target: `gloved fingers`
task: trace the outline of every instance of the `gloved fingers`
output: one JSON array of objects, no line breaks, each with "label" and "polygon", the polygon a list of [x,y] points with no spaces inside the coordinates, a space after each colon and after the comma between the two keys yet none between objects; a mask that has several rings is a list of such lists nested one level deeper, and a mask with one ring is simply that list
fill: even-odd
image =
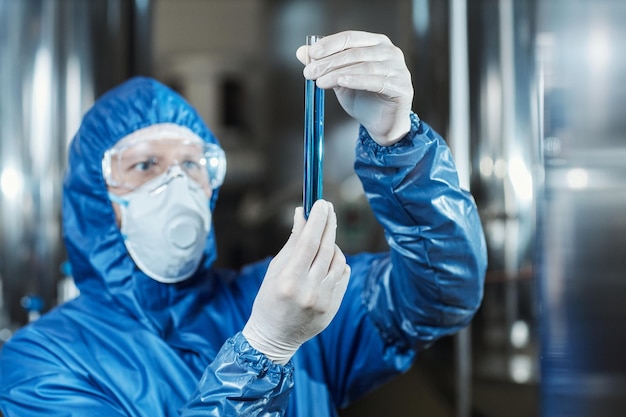
[{"label": "gloved fingers", "polygon": [[317,200],[313,205],[308,219],[302,230],[298,239],[295,243],[293,254],[293,265],[301,272],[309,270],[318,253],[324,234],[326,230],[329,216],[334,215],[334,212],[330,203],[324,200]]},{"label": "gloved fingers", "polygon": [[316,44],[311,46],[308,51],[311,59],[318,60],[349,49],[374,47],[384,45],[394,45],[386,35],[360,31],[345,31],[323,37]]},{"label": "gloved fingers", "polygon": [[291,259],[292,253],[306,223],[304,216],[304,212],[303,207],[296,207],[294,214],[294,221],[291,234],[284,246],[281,249],[271,262],[272,268],[276,268],[280,269]]},{"label": "gloved fingers", "polygon": [[324,37],[315,44],[311,46],[303,45],[296,50],[296,58],[303,64],[307,64],[315,60],[324,58],[350,48],[359,48],[368,47],[386,44],[391,45],[391,41],[384,35],[365,32],[353,31],[346,31],[330,35]]},{"label": "gloved fingers", "polygon": [[301,63],[306,65],[308,60],[309,46],[305,45],[301,45],[296,51],[296,56],[297,58]]},{"label": "gloved fingers", "polygon": [[333,257],[327,273],[323,280],[324,285],[328,285],[334,287],[341,280],[346,268],[349,267],[346,262],[345,256],[339,247],[335,244],[333,248]]},{"label": "gloved fingers", "polygon": [[308,79],[318,79],[324,75],[328,74],[341,69],[362,63],[377,63],[385,68],[391,68],[399,70],[406,68],[403,52],[393,45],[379,45],[372,47],[350,49],[318,60],[312,61],[303,69],[303,75]]},{"label": "gloved fingers", "polygon": [[[345,49],[350,45],[350,47],[364,47],[373,46],[381,44],[381,39],[378,39],[378,35],[367,33],[368,39],[366,42],[360,37],[359,32],[348,31],[324,37],[315,46],[301,45],[296,51],[296,57],[302,64],[306,65],[316,60],[332,55]],[[376,36],[376,39],[369,38],[370,34]],[[361,40],[357,44],[355,40]],[[347,38],[352,38],[352,42]],[[379,35],[385,38],[384,35]]]},{"label": "gloved fingers", "polygon": [[306,223],[306,221],[304,218],[304,210],[302,206],[295,208],[294,216],[294,220],[292,229],[291,234],[287,242],[284,247],[290,250],[296,243],[299,238]]},{"label": "gloved fingers", "polygon": [[[356,90],[366,91],[380,95],[390,99],[406,96],[407,98],[412,96],[406,91],[412,91],[410,76],[405,77],[390,69],[379,65],[367,63],[363,63],[352,67],[336,71],[317,79],[316,82],[320,88],[334,88],[341,87]],[[374,70],[370,70],[371,67],[379,67]]]},{"label": "gloved fingers", "polygon": [[310,67],[305,72],[305,78],[314,79],[324,72],[319,68],[327,68],[329,71],[355,62],[393,60],[404,62],[403,52],[394,45],[387,36],[380,34],[356,31],[345,31],[324,37],[314,45],[310,46],[302,45],[296,51],[296,57],[302,63]]},{"label": "gloved fingers", "polygon": [[335,256],[336,242],[336,235],[337,221],[335,212],[331,211],[328,216],[321,242],[320,243],[318,251],[311,265],[309,277],[314,281],[311,285],[318,285],[319,282],[323,281],[330,272]]},{"label": "gloved fingers", "polygon": [[334,302],[339,305],[344,295],[350,280],[351,274],[351,268],[348,264],[344,264],[342,272],[339,277],[335,282],[335,290],[333,293]]},{"label": "gloved fingers", "polygon": [[304,208],[301,206],[297,207],[296,207],[294,215],[294,225],[292,231],[292,233],[299,232],[303,229],[305,224],[306,224],[306,221],[304,217]]},{"label": "gloved fingers", "polygon": [[320,301],[324,304],[319,307],[327,314],[330,313],[334,315],[338,309],[345,293],[350,278],[351,272],[350,266],[345,263],[345,257],[339,248],[336,246],[336,254],[333,266],[329,272],[323,283],[322,292],[324,295]]}]

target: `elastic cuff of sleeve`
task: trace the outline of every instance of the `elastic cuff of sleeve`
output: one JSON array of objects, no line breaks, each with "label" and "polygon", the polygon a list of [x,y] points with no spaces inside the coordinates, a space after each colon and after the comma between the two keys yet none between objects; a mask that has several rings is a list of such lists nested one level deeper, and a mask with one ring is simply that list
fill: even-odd
[{"label": "elastic cuff of sleeve", "polygon": [[243,334],[240,332],[228,340],[237,356],[237,360],[240,366],[244,366],[253,369],[261,375],[267,374],[268,372],[281,374],[287,376],[293,373],[293,365],[291,360],[284,365],[279,364],[274,362],[260,351],[251,346]]},{"label": "elastic cuff of sleeve", "polygon": [[401,140],[390,146],[383,146],[379,144],[372,138],[367,130],[364,126],[360,125],[359,132],[359,140],[364,147],[373,151],[377,154],[384,153],[392,153],[395,149],[404,147],[411,144],[415,136],[419,133],[421,126],[421,119],[413,112],[410,113],[411,125],[410,130]]}]

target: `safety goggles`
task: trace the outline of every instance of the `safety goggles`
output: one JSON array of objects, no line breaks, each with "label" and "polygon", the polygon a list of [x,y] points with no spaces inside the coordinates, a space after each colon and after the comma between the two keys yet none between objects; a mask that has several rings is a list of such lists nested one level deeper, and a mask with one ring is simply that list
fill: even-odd
[{"label": "safety goggles", "polygon": [[157,124],[136,131],[120,140],[111,148],[105,152],[102,162],[103,175],[106,183],[109,187],[119,187],[129,190],[134,190],[148,182],[160,176],[174,166],[178,166],[187,176],[204,188],[217,189],[223,182],[226,170],[226,160],[224,152],[218,145],[207,143],[189,129],[179,125],[171,124]]}]

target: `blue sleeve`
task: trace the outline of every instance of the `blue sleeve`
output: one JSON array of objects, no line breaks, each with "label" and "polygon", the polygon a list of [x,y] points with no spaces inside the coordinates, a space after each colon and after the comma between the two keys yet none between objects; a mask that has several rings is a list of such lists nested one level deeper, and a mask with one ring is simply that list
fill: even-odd
[{"label": "blue sleeve", "polygon": [[387,343],[398,348],[424,349],[441,337],[458,331],[471,321],[482,300],[484,277],[487,263],[485,239],[475,203],[471,195],[460,187],[456,170],[450,150],[442,138],[413,113],[410,134],[391,147],[381,147],[371,139],[365,129],[361,128],[356,155],[355,169],[361,180],[369,202],[378,220],[383,227],[390,250],[390,260],[379,265],[369,276],[364,297],[369,315]]},{"label": "blue sleeve", "polygon": [[484,276],[486,267],[486,248],[481,224],[472,195],[459,188],[458,177],[449,148],[438,134],[412,114],[412,127],[409,134],[394,146],[382,147],[372,140],[365,129],[361,128],[356,154],[355,170],[361,180],[370,205],[383,228],[390,249],[388,253],[356,255],[347,258],[352,268],[351,281],[340,310],[329,327],[319,337],[320,348],[324,358],[324,372],[336,404],[342,408],[399,373],[409,369],[419,351],[428,347],[440,338],[458,331],[471,321],[482,300]]},{"label": "blue sleeve", "polygon": [[292,361],[283,366],[273,363],[263,354],[251,347],[240,331],[234,336],[226,341],[212,364],[207,367],[199,383],[198,389],[190,400],[180,412],[180,417],[204,416],[226,417],[247,416],[259,416],[278,417],[284,415],[294,383]]}]

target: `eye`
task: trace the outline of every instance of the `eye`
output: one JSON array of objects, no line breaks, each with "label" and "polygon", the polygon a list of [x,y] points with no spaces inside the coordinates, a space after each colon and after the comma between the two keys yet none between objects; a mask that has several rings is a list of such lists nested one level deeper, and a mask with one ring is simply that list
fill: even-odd
[{"label": "eye", "polygon": [[143,172],[148,171],[158,164],[158,158],[156,157],[151,157],[143,161],[138,162],[131,166],[131,170]]},{"label": "eye", "polygon": [[200,161],[196,160],[187,159],[182,162],[181,165],[182,168],[187,171],[198,170],[202,167]]}]

